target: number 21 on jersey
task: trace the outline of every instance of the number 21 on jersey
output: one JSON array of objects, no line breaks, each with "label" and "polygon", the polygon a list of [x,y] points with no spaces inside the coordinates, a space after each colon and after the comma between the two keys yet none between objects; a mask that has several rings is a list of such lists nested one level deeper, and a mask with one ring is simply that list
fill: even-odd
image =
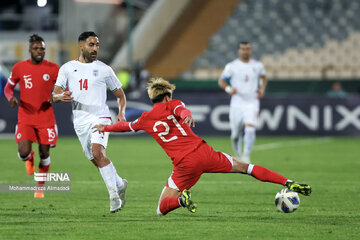
[{"label": "number 21 on jersey", "polygon": [[82,89],[87,90],[88,90],[88,79],[81,79],[79,80],[80,86],[80,90],[84,90]]},{"label": "number 21 on jersey", "polygon": [[[156,132],[158,131],[156,126],[163,125],[165,129],[165,131],[158,133],[158,135],[162,141],[167,142],[169,142],[177,139],[179,137],[175,136],[174,136],[168,139],[165,138],[165,136],[169,134],[170,127],[169,126],[166,122],[161,121],[157,121],[154,125],[153,127],[153,131]],[[187,134],[173,115],[169,115],[167,118],[168,120],[172,119],[172,120],[175,125],[179,130],[183,136],[187,136]]]}]

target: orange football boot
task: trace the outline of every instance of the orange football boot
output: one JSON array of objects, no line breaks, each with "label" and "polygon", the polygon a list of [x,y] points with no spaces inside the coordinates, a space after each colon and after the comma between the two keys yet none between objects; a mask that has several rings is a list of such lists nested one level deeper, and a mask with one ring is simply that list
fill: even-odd
[{"label": "orange football boot", "polygon": [[25,164],[26,166],[26,170],[28,175],[33,175],[35,170],[34,159],[34,152],[35,151],[31,150],[31,154],[30,158],[26,160]]},{"label": "orange football boot", "polygon": [[41,191],[42,192],[38,191],[34,193],[34,198],[44,198],[44,193],[45,192]]},{"label": "orange football boot", "polygon": [[44,198],[44,192],[42,188],[44,187],[44,184],[40,184],[38,183],[36,187],[36,189],[34,193],[34,198]]}]

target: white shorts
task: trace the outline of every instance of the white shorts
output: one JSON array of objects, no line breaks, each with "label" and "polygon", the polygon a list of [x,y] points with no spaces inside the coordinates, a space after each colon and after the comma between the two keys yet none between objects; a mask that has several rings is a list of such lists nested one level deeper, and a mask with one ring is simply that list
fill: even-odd
[{"label": "white shorts", "polygon": [[92,144],[95,143],[100,144],[106,149],[108,141],[109,136],[109,132],[102,133],[98,132],[93,132],[93,131],[92,127],[97,124],[104,124],[106,125],[111,124],[111,120],[108,118],[99,118],[98,121],[84,125],[74,127],[76,133],[83,149],[83,151],[85,155],[89,160],[93,160],[94,158],[92,152]]},{"label": "white shorts", "polygon": [[255,101],[251,101],[243,102],[235,107],[230,107],[229,116],[231,132],[231,139],[235,139],[239,137],[245,124],[250,124],[256,127],[257,126],[259,110],[259,101],[257,100],[253,100]]}]

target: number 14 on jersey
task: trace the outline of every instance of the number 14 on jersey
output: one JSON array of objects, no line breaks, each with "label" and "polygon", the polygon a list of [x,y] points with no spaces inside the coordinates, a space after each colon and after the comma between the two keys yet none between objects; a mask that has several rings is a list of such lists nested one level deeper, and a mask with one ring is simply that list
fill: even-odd
[{"label": "number 14 on jersey", "polygon": [[80,90],[84,90],[82,89],[87,90],[88,90],[88,79],[81,79],[79,80],[80,86]]}]

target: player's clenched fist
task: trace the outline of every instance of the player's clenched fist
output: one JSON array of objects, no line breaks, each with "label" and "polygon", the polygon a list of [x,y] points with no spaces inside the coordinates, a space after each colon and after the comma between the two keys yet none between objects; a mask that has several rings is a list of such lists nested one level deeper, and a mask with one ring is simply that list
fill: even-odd
[{"label": "player's clenched fist", "polygon": [[12,97],[9,101],[10,108],[11,106],[12,108],[17,106],[18,102],[18,101],[16,97]]},{"label": "player's clenched fist", "polygon": [[62,91],[61,87],[55,86],[55,88],[53,92],[53,101],[56,102],[62,101],[65,102],[71,102],[73,100],[72,93],[71,91]]},{"label": "player's clenched fist", "polygon": [[72,101],[73,99],[71,95],[72,95],[72,92],[70,91],[66,91],[64,92],[63,92],[61,97],[61,101],[68,102]]}]

